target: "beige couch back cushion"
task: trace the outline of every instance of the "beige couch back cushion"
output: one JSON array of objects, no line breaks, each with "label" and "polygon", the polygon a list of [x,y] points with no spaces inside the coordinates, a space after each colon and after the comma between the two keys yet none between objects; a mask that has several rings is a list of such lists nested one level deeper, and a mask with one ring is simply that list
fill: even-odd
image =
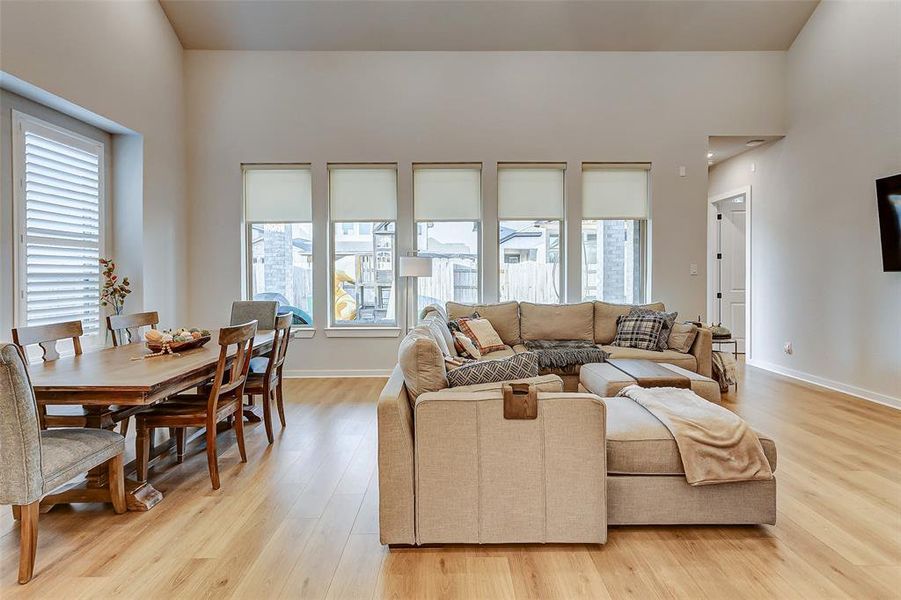
[{"label": "beige couch back cushion", "polygon": [[413,402],[422,393],[439,391],[448,387],[444,356],[428,327],[423,324],[415,328],[402,340],[398,352],[398,363],[403,374],[405,385]]},{"label": "beige couch back cushion", "polygon": [[522,340],[581,340],[592,341],[594,337],[594,308],[591,302],[575,304],[537,304],[526,302],[520,302],[521,321],[520,326]]},{"label": "beige couch back cushion", "polygon": [[517,302],[512,301],[498,304],[463,304],[452,302],[447,302],[446,307],[448,318],[452,319],[470,316],[474,312],[478,312],[482,318],[487,319],[497,332],[505,344],[511,346],[518,344],[521,340],[520,331],[520,325],[519,306]]},{"label": "beige couch back cushion", "polygon": [[[597,344],[611,344],[615,337],[617,327],[616,322],[617,317],[628,314],[633,306],[633,305],[614,304],[597,301],[594,304],[594,342]],[[665,311],[665,303],[659,302],[649,304],[635,305],[657,311]]]}]

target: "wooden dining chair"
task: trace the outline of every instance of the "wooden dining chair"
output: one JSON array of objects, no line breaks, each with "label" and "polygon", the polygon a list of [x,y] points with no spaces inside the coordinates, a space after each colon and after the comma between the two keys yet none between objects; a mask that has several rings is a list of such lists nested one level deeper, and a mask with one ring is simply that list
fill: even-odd
[{"label": "wooden dining chair", "polygon": [[[206,448],[209,471],[213,489],[220,489],[216,443],[217,423],[232,416],[242,463],[247,461],[244,440],[244,424],[241,415],[244,388],[253,348],[253,341],[257,328],[257,321],[252,321],[238,326],[222,328],[219,333],[218,342],[220,349],[215,376],[207,394],[180,394],[135,416],[137,433],[137,476],[140,481],[146,481],[150,451],[150,437],[155,428],[176,428],[177,461],[182,463],[185,443],[185,428],[190,427],[206,427]],[[230,355],[230,347],[234,347],[234,353]]]},{"label": "wooden dining chair", "polygon": [[289,313],[276,316],[275,323],[272,348],[267,359],[265,373],[249,373],[244,389],[244,394],[248,396],[252,405],[254,395],[262,396],[264,420],[267,437],[270,444],[274,441],[271,407],[271,403],[275,400],[282,428],[286,425],[284,410],[282,384],[282,372],[290,337],[293,315]]},{"label": "wooden dining chair", "polygon": [[[45,362],[57,360],[60,356],[56,343],[66,340],[71,340],[75,355],[82,355],[82,348],[80,338],[83,334],[83,329],[81,321],[70,321],[44,325],[12,328],[13,343],[21,350],[27,364],[28,361],[28,346],[38,345],[42,351],[41,359]],[[41,430],[53,426],[78,426],[84,417],[70,415],[52,415],[48,417],[46,406],[40,404],[38,411]]]},{"label": "wooden dining chair", "polygon": [[38,408],[22,349],[16,345],[0,342],[0,449],[0,504],[13,505],[13,516],[20,521],[20,554],[18,580],[22,585],[32,579],[37,546],[38,521],[41,498],[88,470],[101,465],[107,469],[108,485],[95,500],[110,501],[116,513],[122,514],[126,509],[123,466],[124,438],[114,432],[101,429],[72,428],[48,430],[39,430]]},{"label": "wooden dining chair", "polygon": [[107,316],[107,327],[110,332],[114,348],[129,343],[138,343],[143,341],[140,335],[140,327],[149,327],[156,330],[159,323],[159,317],[156,311],[122,315],[111,315]]}]

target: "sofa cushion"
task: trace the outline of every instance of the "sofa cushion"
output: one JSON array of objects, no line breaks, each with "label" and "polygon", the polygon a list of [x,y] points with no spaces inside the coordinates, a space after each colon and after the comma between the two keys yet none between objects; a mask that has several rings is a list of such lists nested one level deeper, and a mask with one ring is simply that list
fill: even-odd
[{"label": "sofa cushion", "polygon": [[663,303],[659,302],[640,305],[614,304],[598,301],[594,301],[594,341],[598,344],[610,344],[615,338],[617,327],[616,321],[617,317],[628,314],[634,306],[660,311],[664,311],[665,307]]},{"label": "sofa cushion", "polygon": [[536,304],[523,301],[520,305],[520,321],[521,339],[526,340],[581,340],[594,341],[594,308],[591,302],[575,304]]},{"label": "sofa cushion", "polygon": [[607,359],[646,359],[656,362],[672,364],[692,371],[697,372],[697,361],[694,355],[681,353],[670,349],[663,351],[643,350],[632,348],[627,348],[608,345],[601,345],[601,348],[608,354]]},{"label": "sofa cushion", "polygon": [[422,324],[429,328],[430,333],[444,355],[453,357],[458,355],[454,345],[453,338],[445,322],[436,315],[426,318]]},{"label": "sofa cushion", "polygon": [[41,468],[43,479],[43,493],[48,493],[76,477],[124,452],[125,448],[125,439],[116,432],[99,429],[73,428],[61,428],[41,431]]},{"label": "sofa cushion", "polygon": [[476,311],[481,317],[489,320],[505,344],[512,346],[520,342],[520,327],[519,306],[517,302],[511,301],[506,303],[483,305],[485,304],[462,304],[454,302],[447,302],[446,307],[449,320],[461,317],[469,317]]},{"label": "sofa cushion", "polygon": [[453,387],[496,382],[503,382],[539,376],[537,356],[532,353],[521,353],[507,358],[496,360],[484,360],[462,366],[452,370],[447,374],[449,386]]},{"label": "sofa cushion", "polygon": [[421,325],[413,329],[401,342],[398,352],[398,363],[403,374],[406,387],[413,402],[422,393],[448,388],[444,356],[427,326]]},{"label": "sofa cushion", "polygon": [[[654,415],[638,404],[625,397],[605,398],[607,410],[607,466],[609,474],[624,475],[678,475],[685,474],[677,445],[671,433]],[[773,440],[763,435],[758,434],[765,455],[773,471],[776,471],[776,449]]]},{"label": "sofa cushion", "polygon": [[507,358],[519,353],[513,350],[510,346],[505,345],[502,349],[498,350],[488,353],[482,355],[480,360],[493,360]]}]

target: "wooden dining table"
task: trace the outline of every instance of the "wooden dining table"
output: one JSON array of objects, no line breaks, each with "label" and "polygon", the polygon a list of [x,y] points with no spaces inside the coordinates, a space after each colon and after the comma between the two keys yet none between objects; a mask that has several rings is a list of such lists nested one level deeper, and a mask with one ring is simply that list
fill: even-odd
[{"label": "wooden dining table", "polygon": [[[219,357],[218,330],[211,330],[211,341],[201,347],[170,355],[150,356],[151,352],[142,342],[90,351],[78,356],[62,357],[53,361],[29,364],[29,371],[37,402],[44,406],[66,405],[83,407],[83,412],[77,421],[84,427],[112,429],[120,422],[145,407],[161,402],[178,393],[204,384],[214,375]],[[91,471],[85,480],[44,498],[41,504],[44,511],[56,504],[103,501],[108,498],[104,469]],[[128,510],[147,511],[162,499],[162,494],[149,483],[126,478]],[[253,345],[253,355],[267,354],[272,348],[273,331],[257,331]],[[154,458],[169,450],[171,443],[155,452]],[[47,425],[55,425],[53,415],[47,417]],[[71,416],[58,418],[67,419],[66,424],[71,424]]]}]

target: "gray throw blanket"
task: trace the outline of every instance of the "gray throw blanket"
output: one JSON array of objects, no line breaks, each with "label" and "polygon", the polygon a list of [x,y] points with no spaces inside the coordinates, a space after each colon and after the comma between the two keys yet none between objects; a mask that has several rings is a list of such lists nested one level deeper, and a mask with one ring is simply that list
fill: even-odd
[{"label": "gray throw blanket", "polygon": [[565,369],[584,364],[605,362],[606,353],[590,341],[580,340],[528,340],[523,342],[526,348],[537,355],[540,369]]}]

